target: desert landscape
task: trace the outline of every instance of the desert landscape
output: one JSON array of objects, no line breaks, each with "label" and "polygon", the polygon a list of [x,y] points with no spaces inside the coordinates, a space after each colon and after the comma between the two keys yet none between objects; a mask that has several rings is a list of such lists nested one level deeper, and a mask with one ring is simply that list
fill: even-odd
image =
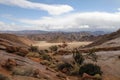
[{"label": "desert landscape", "polygon": [[0,0],[0,80],[120,80],[120,0]]},{"label": "desert landscape", "polygon": [[[21,36],[17,34],[18,35],[7,33],[1,33],[0,36],[0,79],[3,80],[52,80],[83,80],[84,77],[84,80],[90,79],[91,80],[120,80],[120,69],[119,71],[120,63],[120,45],[119,47],[120,40],[119,42],[120,34],[120,30],[117,31],[109,34],[106,34],[98,38],[94,41],[88,40],[90,41],[84,41],[60,42],[62,43],[58,42],[52,43],[54,42],[41,41],[37,41],[29,38],[28,35]],[[80,72],[81,67],[88,64],[88,65],[98,65],[99,69],[94,70],[96,71],[98,70],[94,76],[89,74],[89,71],[88,74],[90,75],[84,75],[86,74]]]}]

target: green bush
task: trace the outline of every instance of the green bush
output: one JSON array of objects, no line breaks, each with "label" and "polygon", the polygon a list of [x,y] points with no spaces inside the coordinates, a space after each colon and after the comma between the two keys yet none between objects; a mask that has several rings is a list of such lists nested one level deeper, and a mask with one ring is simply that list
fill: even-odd
[{"label": "green bush", "polygon": [[102,74],[101,68],[97,65],[95,64],[87,63],[89,64],[84,64],[84,65],[80,67],[79,71],[79,75],[82,76],[83,76],[84,73],[86,73],[92,76],[96,75],[97,74],[103,75]]},{"label": "green bush", "polygon": [[48,48],[52,51],[57,51],[58,49],[58,47],[56,46],[52,46]]},{"label": "green bush", "polygon": [[29,49],[31,52],[39,52],[38,46],[35,46],[31,45]]},{"label": "green bush", "polygon": [[39,50],[39,54],[42,55],[46,53],[45,50]]},{"label": "green bush", "polygon": [[80,65],[84,62],[84,58],[81,53],[77,50],[76,50],[74,51],[73,52],[73,57],[76,63]]},{"label": "green bush", "polygon": [[66,69],[68,71],[64,73],[69,73],[70,75],[70,72],[73,67],[71,64],[65,62],[65,63],[58,64],[58,70],[63,71],[61,72],[65,72],[62,70]]},{"label": "green bush", "polygon": [[51,61],[52,59],[49,55],[45,54],[43,54],[42,57],[43,60],[46,60]]},{"label": "green bush", "polygon": [[47,53],[50,51],[46,49],[45,48],[44,52]]}]

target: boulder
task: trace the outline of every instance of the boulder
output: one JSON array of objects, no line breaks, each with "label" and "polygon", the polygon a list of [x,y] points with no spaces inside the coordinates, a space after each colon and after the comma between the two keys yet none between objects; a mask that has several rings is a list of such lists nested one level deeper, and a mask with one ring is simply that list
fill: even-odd
[{"label": "boulder", "polygon": [[29,52],[27,48],[23,48],[18,46],[7,46],[6,50],[7,52],[16,54],[20,56],[24,56],[23,57],[27,55]]},{"label": "boulder", "polygon": [[0,50],[6,50],[6,47],[1,45],[0,46]]},{"label": "boulder", "polygon": [[93,76],[90,75],[86,73],[84,73],[82,77],[82,80],[102,80],[102,79],[101,75],[97,74],[96,74]]},{"label": "boulder", "polygon": [[2,74],[0,74],[0,80],[12,80],[6,76]]},{"label": "boulder", "polygon": [[6,49],[7,52],[11,53],[18,52],[18,51],[20,47],[12,46],[7,46]]},{"label": "boulder", "polygon": [[13,68],[13,67],[17,66],[17,62],[13,59],[7,59],[2,65],[2,67],[6,68],[8,70],[12,70]]}]

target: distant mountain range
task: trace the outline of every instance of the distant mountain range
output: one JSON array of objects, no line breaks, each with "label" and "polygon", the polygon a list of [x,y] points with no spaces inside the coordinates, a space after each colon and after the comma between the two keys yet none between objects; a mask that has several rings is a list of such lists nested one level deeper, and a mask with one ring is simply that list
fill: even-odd
[{"label": "distant mountain range", "polygon": [[97,31],[93,31],[95,32],[89,31],[84,31],[76,32],[72,32],[58,31],[48,31],[34,30],[25,30],[23,31],[0,31],[0,33],[3,33],[12,34],[24,36],[32,40],[38,41],[42,41],[55,42],[60,42],[67,41],[65,42],[80,41],[94,41],[95,40],[102,35],[109,33],[111,32]]},{"label": "distant mountain range", "polygon": [[0,31],[0,33],[4,33],[17,34],[37,34],[46,33],[48,31],[36,30],[23,30],[21,31]]},{"label": "distant mountain range", "polygon": [[[49,31],[35,30],[23,30],[21,31],[0,31],[0,33],[6,33],[15,34],[19,34],[23,35],[26,34],[39,34],[52,33],[61,33],[59,32],[64,33],[73,33],[72,31],[68,32],[70,31],[66,32],[68,31]],[[79,31],[75,32],[74,30],[74,33],[83,33],[83,32],[86,33],[90,33],[88,34],[99,36],[97,35],[102,35],[107,34],[112,32],[109,31],[105,32],[107,31],[81,31],[77,32]]]}]

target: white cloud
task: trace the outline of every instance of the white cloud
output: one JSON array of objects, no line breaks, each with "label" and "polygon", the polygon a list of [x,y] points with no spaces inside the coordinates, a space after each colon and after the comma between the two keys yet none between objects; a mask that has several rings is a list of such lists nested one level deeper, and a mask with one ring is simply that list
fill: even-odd
[{"label": "white cloud", "polygon": [[73,9],[71,6],[67,5],[51,5],[40,3],[31,2],[27,0],[0,0],[0,4],[2,4],[16,6],[23,8],[34,9],[43,10],[48,12],[49,14],[54,15],[58,15],[72,11]]},{"label": "white cloud", "polygon": [[[43,17],[39,19],[20,19],[12,17],[13,18],[15,19],[11,19],[12,20],[19,23],[19,24],[23,24],[22,25],[18,25],[14,23],[11,23],[9,24],[1,22],[0,25],[0,30],[4,29],[5,30],[9,29],[10,30],[68,30],[70,31],[75,30],[79,31],[80,30],[116,30],[120,28],[120,13],[118,12],[113,13],[103,12],[85,12],[81,13],[77,13],[69,14],[62,16],[57,16],[47,17]],[[9,21],[10,19],[9,17],[8,17]]]},{"label": "white cloud", "polygon": [[7,23],[6,23],[2,21],[0,21],[0,31],[8,31],[6,30],[10,31],[14,31],[25,30],[46,30],[47,27],[43,26],[40,27],[38,26],[31,25],[27,24],[29,25],[25,24],[16,24],[15,22]]},{"label": "white cloud", "polygon": [[0,30],[5,30],[9,29],[12,30],[11,27],[11,25],[8,25],[1,21],[0,22]]},{"label": "white cloud", "polygon": [[11,23],[7,23],[0,21],[0,31],[4,31],[8,30],[13,31],[20,30],[24,30],[29,29],[30,26],[23,25],[25,26],[18,25],[13,22]]},{"label": "white cloud", "polygon": [[59,30],[66,29],[83,29],[90,30],[99,29],[97,30],[101,29],[105,29],[112,30],[120,28],[120,16],[119,12],[114,13],[100,12],[86,12],[82,13],[78,13],[70,14],[65,16],[49,17],[44,17],[40,19],[36,20],[24,19],[20,19],[19,21],[24,23],[33,25],[38,27],[39,30],[41,27],[45,27],[47,31],[48,30],[57,30],[61,29]]}]

